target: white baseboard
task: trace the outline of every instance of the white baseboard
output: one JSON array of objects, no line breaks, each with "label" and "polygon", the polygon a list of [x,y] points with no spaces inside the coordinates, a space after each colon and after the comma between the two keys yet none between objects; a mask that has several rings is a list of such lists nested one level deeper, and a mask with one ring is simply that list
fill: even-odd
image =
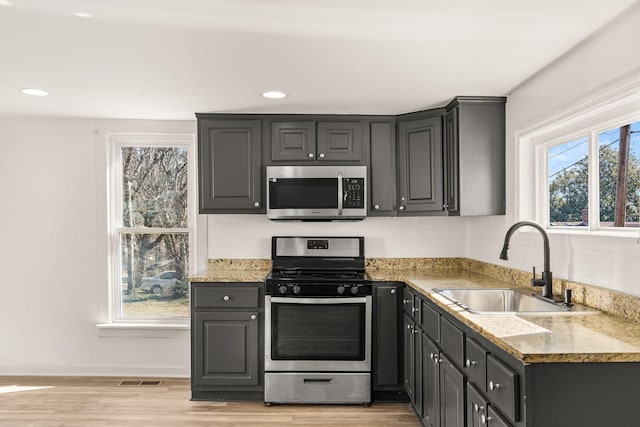
[{"label": "white baseboard", "polygon": [[127,377],[153,377],[190,378],[190,367],[174,367],[170,366],[162,367],[156,366],[152,367],[136,366],[0,366],[0,376],[104,376]]}]

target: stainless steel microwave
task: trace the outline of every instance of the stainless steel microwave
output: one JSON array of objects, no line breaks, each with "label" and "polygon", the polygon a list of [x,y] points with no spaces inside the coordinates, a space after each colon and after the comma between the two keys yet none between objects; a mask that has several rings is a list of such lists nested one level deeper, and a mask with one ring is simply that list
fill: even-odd
[{"label": "stainless steel microwave", "polygon": [[320,220],[351,219],[362,219],[366,217],[367,207],[367,166],[268,166],[266,170],[267,182],[267,215],[269,219],[279,220],[283,219]]}]

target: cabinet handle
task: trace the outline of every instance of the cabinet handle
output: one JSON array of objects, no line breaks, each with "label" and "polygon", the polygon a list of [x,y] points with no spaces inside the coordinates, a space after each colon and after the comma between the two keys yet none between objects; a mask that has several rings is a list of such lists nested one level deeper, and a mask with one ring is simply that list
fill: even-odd
[{"label": "cabinet handle", "polygon": [[503,386],[499,383],[495,383],[492,381],[489,382],[489,387],[491,391],[498,390]]},{"label": "cabinet handle", "polygon": [[255,207],[260,207],[260,202],[257,202],[257,200],[254,204]]},{"label": "cabinet handle", "polygon": [[324,153],[320,153],[319,156],[320,158],[324,158],[325,156],[325,154]]},{"label": "cabinet handle", "polygon": [[254,320],[258,317],[254,314],[252,314],[250,317],[251,320]]},{"label": "cabinet handle", "polygon": [[401,205],[399,208],[399,210],[403,211],[407,208],[405,206]]},{"label": "cabinet handle", "polygon": [[230,296],[226,295],[223,297],[224,302],[225,301],[229,301],[231,298]]},{"label": "cabinet handle", "polygon": [[473,367],[477,366],[477,362],[475,361],[473,361],[469,359],[467,359],[466,362],[466,367]]},{"label": "cabinet handle", "polygon": [[377,204],[376,203],[373,207],[374,210],[379,210],[380,208],[381,207]]},{"label": "cabinet handle", "polygon": [[393,289],[389,292],[392,294],[396,294],[396,289]]},{"label": "cabinet handle", "polygon": [[313,153],[309,153],[308,156],[310,158],[314,158],[314,154]]}]

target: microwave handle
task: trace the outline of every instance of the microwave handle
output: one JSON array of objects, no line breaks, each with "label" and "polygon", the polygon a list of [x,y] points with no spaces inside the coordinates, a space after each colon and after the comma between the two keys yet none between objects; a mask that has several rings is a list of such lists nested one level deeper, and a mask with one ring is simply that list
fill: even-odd
[{"label": "microwave handle", "polygon": [[343,184],[343,176],[342,172],[338,172],[338,215],[342,215],[343,213],[343,195],[344,197],[343,191],[344,193]]}]

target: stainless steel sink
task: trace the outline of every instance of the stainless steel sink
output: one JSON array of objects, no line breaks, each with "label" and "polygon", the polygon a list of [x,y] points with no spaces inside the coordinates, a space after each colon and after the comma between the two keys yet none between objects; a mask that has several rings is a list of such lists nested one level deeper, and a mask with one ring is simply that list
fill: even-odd
[{"label": "stainless steel sink", "polygon": [[449,289],[433,289],[438,293],[468,311],[473,313],[482,314],[514,314],[518,313],[527,314],[543,314],[597,311],[580,306],[567,307],[561,303],[557,303],[522,291],[505,288],[451,288]]}]

